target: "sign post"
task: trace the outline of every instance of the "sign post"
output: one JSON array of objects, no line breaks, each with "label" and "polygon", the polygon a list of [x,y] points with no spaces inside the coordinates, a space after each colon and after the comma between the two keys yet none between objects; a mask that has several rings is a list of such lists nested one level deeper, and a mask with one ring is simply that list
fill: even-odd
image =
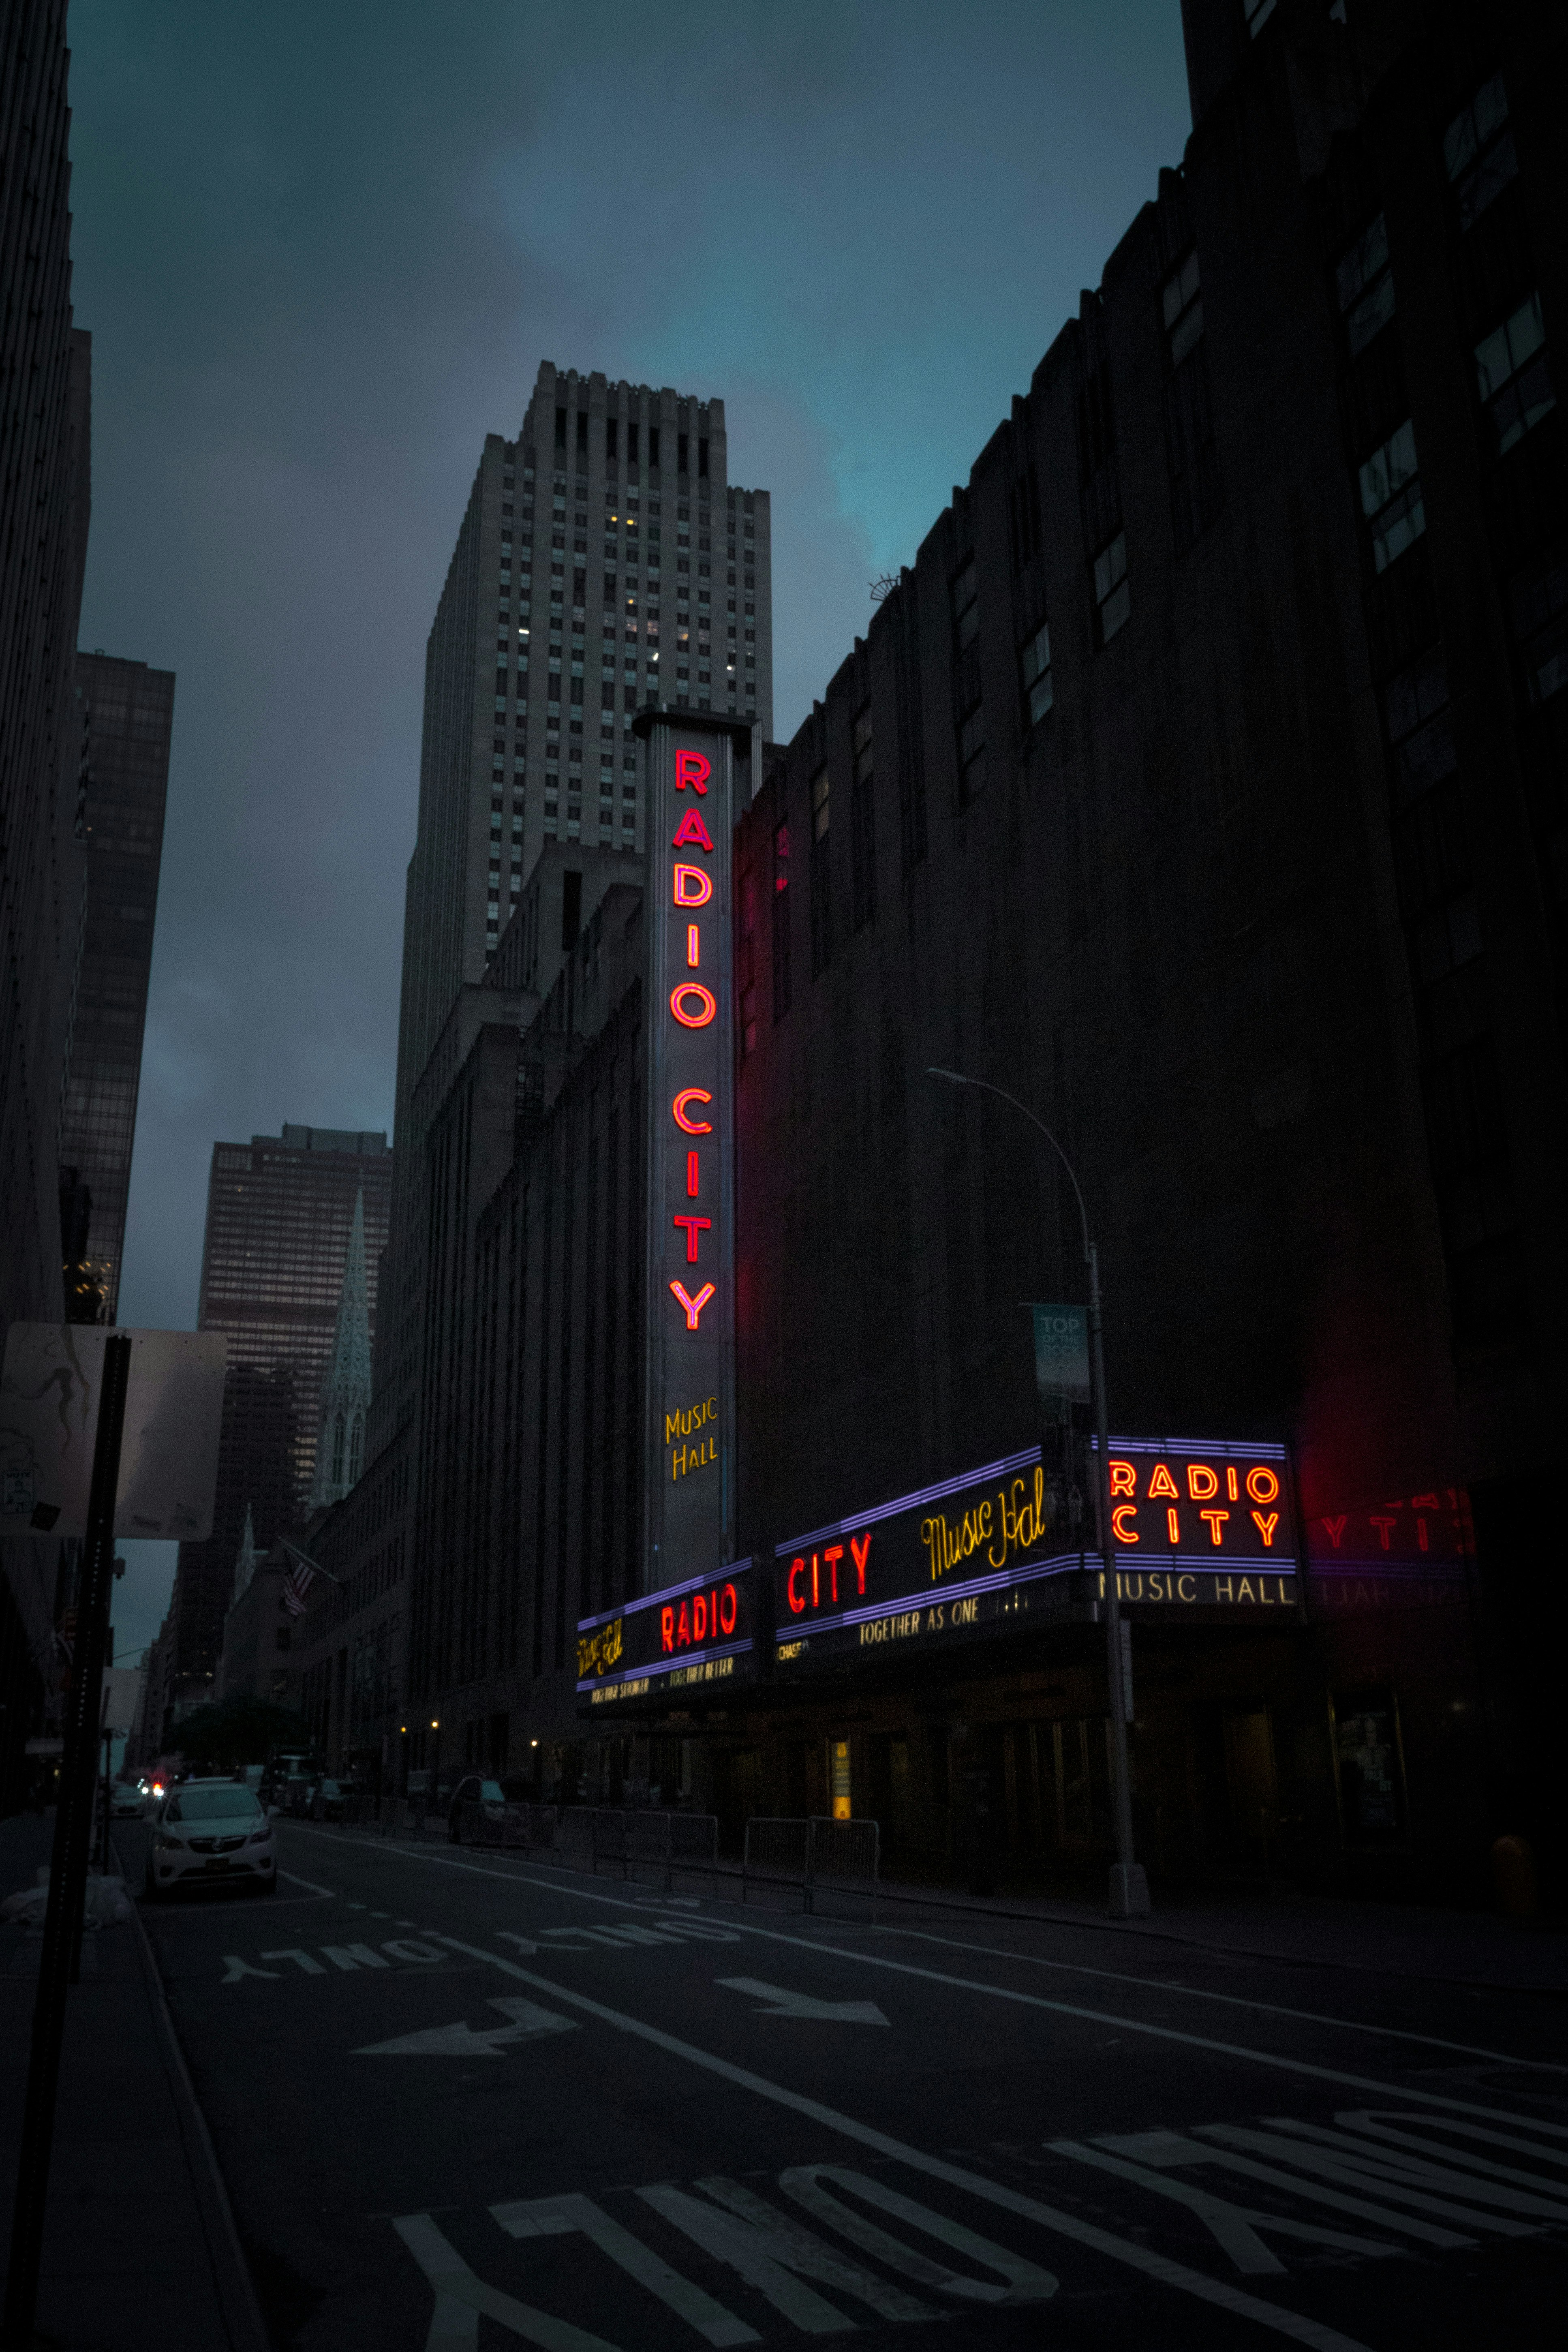
[{"label": "sign post", "polygon": [[750,745],[750,727],[710,715],[656,709],[639,713],[635,729],[647,744],[647,1115],[650,1137],[647,1233],[647,1427],[642,1590],[646,1594],[714,1574],[733,1560],[735,1515],[732,874],[735,751]]}]

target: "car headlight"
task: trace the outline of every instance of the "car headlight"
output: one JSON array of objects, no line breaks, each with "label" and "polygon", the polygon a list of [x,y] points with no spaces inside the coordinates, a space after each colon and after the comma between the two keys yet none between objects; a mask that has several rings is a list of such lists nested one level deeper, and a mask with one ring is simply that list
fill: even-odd
[{"label": "car headlight", "polygon": [[152,1843],[154,1852],[172,1852],[184,1851],[184,1842],[181,1838],[163,1831],[158,1831],[153,1837]]},{"label": "car headlight", "polygon": [[264,1842],[272,1836],[272,1826],[269,1821],[262,1821],[249,1833],[247,1843],[254,1843]]}]

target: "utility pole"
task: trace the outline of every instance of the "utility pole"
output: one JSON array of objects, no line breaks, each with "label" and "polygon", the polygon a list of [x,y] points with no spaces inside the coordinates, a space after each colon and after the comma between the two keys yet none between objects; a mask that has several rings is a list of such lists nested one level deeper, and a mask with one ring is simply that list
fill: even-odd
[{"label": "utility pole", "polygon": [[1102,1318],[1097,1245],[1090,1236],[1085,1203],[1074,1170],[1059,1142],[1036,1114],[1002,1087],[944,1068],[928,1067],[928,1076],[992,1093],[1018,1111],[1046,1138],[1068,1175],[1079,1212],[1082,1243],[1089,1286],[1089,1325],[1092,1409],[1096,1428],[1096,1489],[1110,1706],[1112,1803],[1116,1859],[1110,1872],[1108,1909],[1112,1917],[1144,1916],[1150,1907],[1146,1872],[1134,1859],[1131,1816],[1123,1641],[1109,1475],[1109,1422],[1103,1357]]},{"label": "utility pole", "polygon": [[4,2318],[5,2346],[22,2348],[33,2343],[65,2015],[81,1918],[93,1820],[103,1677],[113,1568],[114,1519],[132,1350],[130,1336],[111,1333],[104,1349],[72,1669],[66,1714],[58,1808],[23,2118]]}]

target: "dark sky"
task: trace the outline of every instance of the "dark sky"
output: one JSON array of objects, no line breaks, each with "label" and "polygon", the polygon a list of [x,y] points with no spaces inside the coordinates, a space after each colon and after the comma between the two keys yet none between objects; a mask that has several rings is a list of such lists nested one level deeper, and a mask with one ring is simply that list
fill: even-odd
[{"label": "dark sky", "polygon": [[[81,643],[177,671],[174,755],[121,1310],[127,1323],[188,1328],[195,1322],[211,1144],[296,1121],[350,1128],[391,1126],[405,869],[415,833],[425,642],[485,432],[515,433],[540,360],[726,399],[731,478],[773,493],[775,730],[787,740],[870,616],[869,578],[910,560],[920,541],[1189,131],[1178,0],[893,0],[893,5],[521,5],[521,0],[72,1],[75,318],[94,335],[93,510]],[[155,1633],[173,1569],[172,1547],[138,1547],[116,1612],[122,1654]]]}]

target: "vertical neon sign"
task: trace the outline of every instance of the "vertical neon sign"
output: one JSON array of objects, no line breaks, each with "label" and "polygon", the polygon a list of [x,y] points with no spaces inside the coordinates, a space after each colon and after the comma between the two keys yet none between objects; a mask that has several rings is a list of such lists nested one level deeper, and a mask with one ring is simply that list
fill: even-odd
[{"label": "vertical neon sign", "polygon": [[636,725],[647,744],[647,1114],[649,1144],[647,1246],[647,1392],[645,1591],[714,1572],[734,1559],[733,1408],[734,1276],[732,1126],[733,1033],[731,879],[734,785],[731,732],[722,720],[689,720],[662,711],[641,714]]}]

